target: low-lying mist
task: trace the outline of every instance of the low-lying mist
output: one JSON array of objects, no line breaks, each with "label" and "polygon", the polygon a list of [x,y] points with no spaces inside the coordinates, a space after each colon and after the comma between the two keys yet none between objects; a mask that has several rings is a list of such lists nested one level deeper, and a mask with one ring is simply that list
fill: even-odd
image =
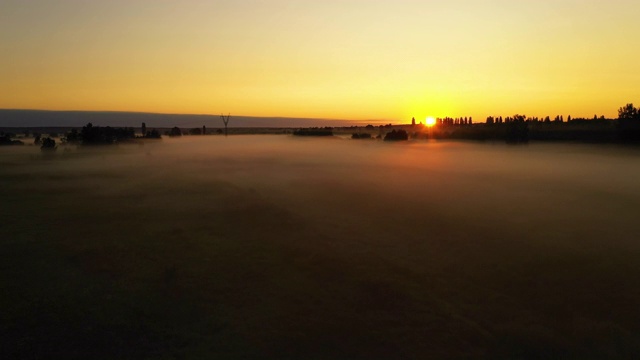
[{"label": "low-lying mist", "polygon": [[3,284],[0,353],[6,357],[61,354],[68,358],[125,358],[168,357],[368,359],[373,358],[611,358],[632,356],[640,351],[640,265],[639,261],[640,150],[632,148],[562,144],[534,144],[526,146],[456,142],[415,142],[392,144],[369,140],[298,138],[287,136],[193,136],[125,146],[88,148],[60,147],[55,154],[43,154],[33,145],[0,150],[0,176],[3,228],[0,276]]}]

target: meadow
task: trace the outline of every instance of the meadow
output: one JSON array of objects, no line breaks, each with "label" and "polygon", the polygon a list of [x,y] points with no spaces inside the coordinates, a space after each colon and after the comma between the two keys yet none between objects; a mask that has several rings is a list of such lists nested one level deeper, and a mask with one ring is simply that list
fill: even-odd
[{"label": "meadow", "polygon": [[608,145],[552,144],[509,145],[444,141],[411,141],[400,144],[337,138],[297,138],[285,135],[192,136],[111,147],[61,147],[53,154],[43,154],[35,145],[0,148],[0,186],[2,233],[0,240],[0,358],[133,359],[291,359],[636,358],[640,353],[640,224],[637,217],[640,206],[640,149]]}]

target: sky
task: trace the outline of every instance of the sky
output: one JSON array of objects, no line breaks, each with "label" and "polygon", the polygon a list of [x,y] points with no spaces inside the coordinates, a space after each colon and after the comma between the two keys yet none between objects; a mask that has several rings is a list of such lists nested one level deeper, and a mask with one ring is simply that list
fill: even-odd
[{"label": "sky", "polygon": [[155,0],[1,0],[0,13],[0,109],[101,110],[209,114],[227,113],[250,116],[273,116],[406,121],[414,117],[420,122],[428,116],[470,116],[482,122],[489,115],[507,115],[591,117],[595,114],[616,117],[618,107],[630,102],[640,103],[640,0],[398,0],[392,1],[370,0],[281,0],[177,1]]}]

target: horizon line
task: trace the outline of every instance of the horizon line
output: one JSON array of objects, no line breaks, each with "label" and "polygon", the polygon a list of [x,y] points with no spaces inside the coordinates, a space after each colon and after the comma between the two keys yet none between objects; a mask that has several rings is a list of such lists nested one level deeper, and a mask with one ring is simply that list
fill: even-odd
[{"label": "horizon line", "polygon": [[[148,111],[111,110],[67,110],[37,109],[15,108],[0,108],[0,111],[28,111],[53,112],[102,113],[122,113],[139,114],[162,115],[174,115],[197,116],[211,116],[218,117],[225,114],[185,113],[156,112]],[[235,115],[231,114],[232,116],[245,118],[268,119],[297,119],[314,120],[331,121],[354,122],[387,122],[400,121],[397,119],[392,120],[390,119],[351,119],[337,118],[315,117],[276,116],[241,115]]]}]

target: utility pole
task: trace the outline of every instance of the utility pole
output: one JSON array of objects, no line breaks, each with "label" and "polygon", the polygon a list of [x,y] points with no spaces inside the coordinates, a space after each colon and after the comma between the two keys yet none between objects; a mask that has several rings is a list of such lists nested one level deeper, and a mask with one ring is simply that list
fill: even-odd
[{"label": "utility pole", "polygon": [[228,123],[230,118],[230,114],[229,113],[226,117],[223,115],[221,115],[221,117],[225,126],[225,138],[228,134],[228,129],[227,131]]}]

